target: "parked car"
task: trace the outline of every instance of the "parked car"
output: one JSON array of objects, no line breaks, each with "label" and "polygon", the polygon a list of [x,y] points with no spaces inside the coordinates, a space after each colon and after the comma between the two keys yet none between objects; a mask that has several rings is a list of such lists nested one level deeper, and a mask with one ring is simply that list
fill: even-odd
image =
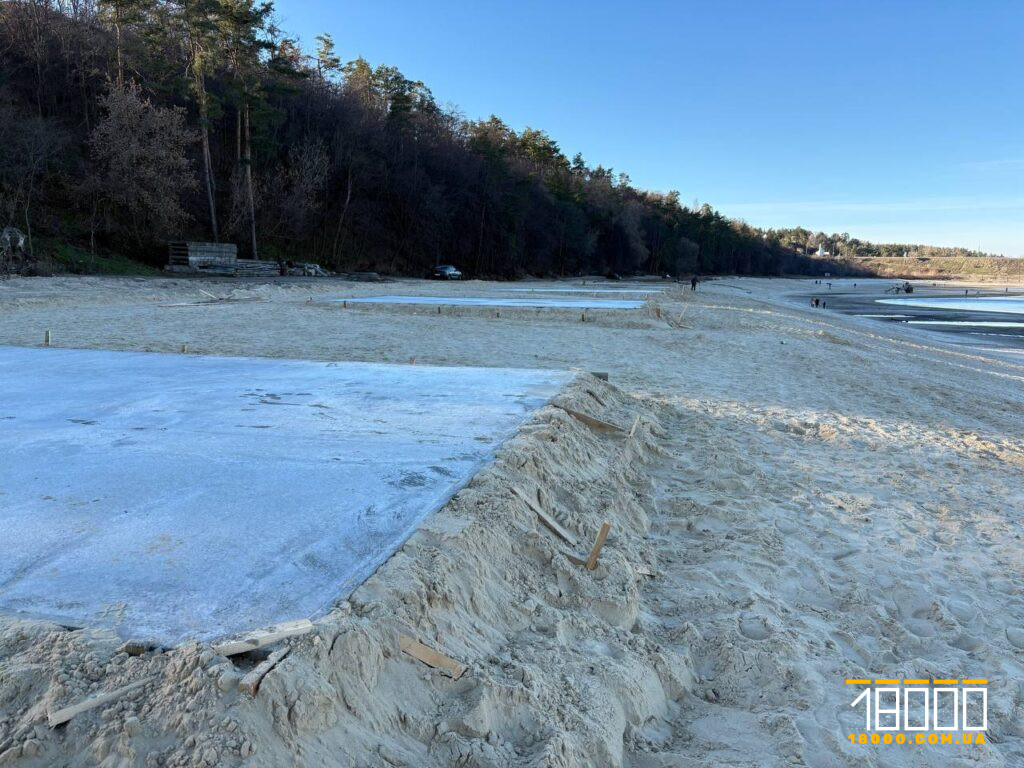
[{"label": "parked car", "polygon": [[439,265],[434,267],[430,275],[431,279],[450,280],[459,280],[463,278],[462,272],[452,265]]}]

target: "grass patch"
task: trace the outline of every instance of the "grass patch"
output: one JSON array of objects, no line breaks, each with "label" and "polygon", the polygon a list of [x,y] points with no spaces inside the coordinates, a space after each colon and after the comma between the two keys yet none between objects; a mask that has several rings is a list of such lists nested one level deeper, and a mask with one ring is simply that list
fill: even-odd
[{"label": "grass patch", "polygon": [[40,238],[36,240],[36,252],[41,256],[44,263],[48,261],[53,272],[63,272],[77,274],[110,275],[131,276],[161,274],[160,270],[117,253],[92,254],[87,250],[62,241]]}]

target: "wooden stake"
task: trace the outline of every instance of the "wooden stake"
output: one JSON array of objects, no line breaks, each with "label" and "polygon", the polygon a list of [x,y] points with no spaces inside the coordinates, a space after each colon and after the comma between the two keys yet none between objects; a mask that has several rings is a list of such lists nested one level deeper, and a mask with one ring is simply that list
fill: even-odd
[{"label": "wooden stake", "polygon": [[181,353],[185,355],[188,351],[188,345],[184,342],[181,346]]},{"label": "wooden stake", "polygon": [[267,658],[248,673],[240,680],[238,687],[240,691],[254,697],[257,693],[260,685],[265,677],[289,654],[291,649],[286,647],[273,652]]},{"label": "wooden stake", "polygon": [[52,728],[67,722],[77,715],[116,700],[124,695],[145,685],[155,680],[159,675],[152,675],[116,689],[107,693],[101,694],[78,703],[55,711],[48,714],[48,724]]},{"label": "wooden stake", "polygon": [[517,488],[513,486],[512,490],[537,516],[543,524],[565,541],[573,546],[577,546],[577,540],[576,536],[562,526],[552,517],[545,512],[537,505],[525,494]]},{"label": "wooden stake", "polygon": [[51,344],[51,332],[47,329],[44,333],[44,346],[49,347]]},{"label": "wooden stake", "polygon": [[635,420],[629,432],[629,437],[632,438],[634,437],[638,426],[640,422],[640,416],[638,415]]},{"label": "wooden stake", "polygon": [[592,571],[596,568],[600,554],[602,550],[611,527],[608,522],[604,522],[599,532],[593,548],[586,562],[585,566],[587,570]]},{"label": "wooden stake", "polygon": [[401,635],[399,639],[399,644],[402,651],[431,667],[440,669],[447,674],[454,680],[458,680],[466,670],[466,666],[407,636]]},{"label": "wooden stake", "polygon": [[212,650],[216,653],[225,656],[232,656],[264,646],[290,637],[302,635],[312,631],[314,625],[308,618],[295,621],[287,622],[252,633],[246,637],[212,646]]}]

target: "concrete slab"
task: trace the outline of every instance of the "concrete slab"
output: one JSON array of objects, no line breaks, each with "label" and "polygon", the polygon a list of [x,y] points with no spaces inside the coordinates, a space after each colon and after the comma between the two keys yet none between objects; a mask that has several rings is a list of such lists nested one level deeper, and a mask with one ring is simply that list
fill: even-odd
[{"label": "concrete slab", "polygon": [[323,612],[357,586],[492,457],[502,441],[572,378],[569,373],[510,369],[449,368],[0,347],[0,608],[79,626],[110,626],[123,634],[173,644],[189,639],[205,640]]}]

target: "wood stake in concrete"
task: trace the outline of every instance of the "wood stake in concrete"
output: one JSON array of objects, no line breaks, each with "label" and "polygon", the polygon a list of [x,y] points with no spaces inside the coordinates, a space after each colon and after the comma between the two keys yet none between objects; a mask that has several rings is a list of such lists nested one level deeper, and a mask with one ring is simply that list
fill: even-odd
[{"label": "wood stake in concrete", "polygon": [[131,691],[138,689],[155,680],[159,676],[153,675],[116,689],[107,693],[101,694],[78,703],[49,713],[48,718],[48,724],[52,728],[67,722],[79,714],[115,701]]},{"label": "wood stake in concrete", "polygon": [[290,637],[302,635],[312,631],[314,624],[307,618],[295,621],[287,622],[256,632],[237,640],[229,641],[213,646],[212,649],[215,653],[226,656],[237,655]]},{"label": "wood stake in concrete", "polygon": [[446,673],[454,680],[458,680],[466,670],[466,666],[407,636],[401,635],[399,639],[400,647],[403,652],[430,666],[441,670]]}]

